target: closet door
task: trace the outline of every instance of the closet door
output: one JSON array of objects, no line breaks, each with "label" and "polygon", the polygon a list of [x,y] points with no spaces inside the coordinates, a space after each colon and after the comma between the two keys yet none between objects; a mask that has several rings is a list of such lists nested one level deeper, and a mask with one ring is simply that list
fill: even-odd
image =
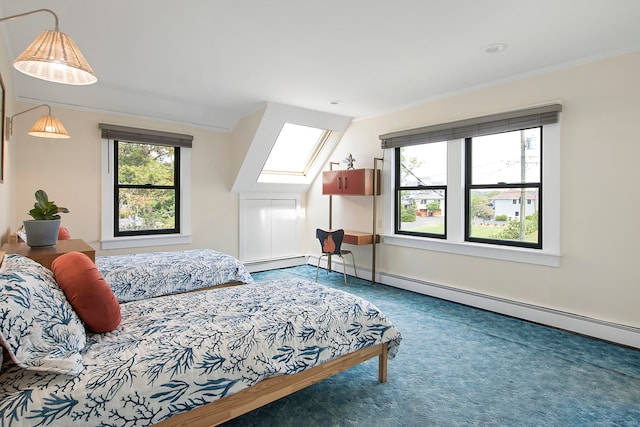
[{"label": "closet door", "polygon": [[241,204],[242,214],[241,233],[241,261],[260,261],[298,255],[297,199],[244,199]]},{"label": "closet door", "polygon": [[271,242],[272,238],[271,223],[271,200],[259,199],[243,200],[243,220],[241,226],[243,229],[243,238],[241,243],[243,250],[243,257],[242,261],[249,261],[269,259],[271,255]]},{"label": "closet door", "polygon": [[296,200],[271,200],[271,227],[272,233],[271,258],[278,258],[297,255],[297,239]]}]

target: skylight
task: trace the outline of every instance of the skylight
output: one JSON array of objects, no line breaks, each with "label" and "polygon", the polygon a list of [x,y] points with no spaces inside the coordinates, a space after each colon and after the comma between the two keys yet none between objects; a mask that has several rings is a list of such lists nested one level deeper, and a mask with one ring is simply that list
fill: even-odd
[{"label": "skylight", "polygon": [[261,181],[264,174],[273,175],[290,175],[305,176],[326,141],[331,131],[322,129],[289,123],[284,124],[266,161],[261,172],[261,178],[257,181]]}]

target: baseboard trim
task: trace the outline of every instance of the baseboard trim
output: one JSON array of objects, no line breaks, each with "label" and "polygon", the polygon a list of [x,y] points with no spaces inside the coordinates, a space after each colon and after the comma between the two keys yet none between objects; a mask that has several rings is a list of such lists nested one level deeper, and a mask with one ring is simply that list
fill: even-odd
[{"label": "baseboard trim", "polygon": [[[640,328],[638,328],[544,307],[501,298],[439,284],[387,273],[376,272],[376,282],[390,286],[474,307],[552,327],[623,345],[640,349]],[[358,276],[366,280],[371,280],[371,270],[358,267]],[[342,266],[338,258],[334,267],[333,271],[342,272]],[[347,262],[347,274],[353,275],[353,270]],[[310,263],[314,257],[310,255],[308,264],[317,266],[317,256],[314,264]],[[320,266],[326,269],[326,262],[322,262]]]},{"label": "baseboard trim", "polygon": [[442,285],[386,273],[380,273],[378,282],[391,286],[490,311],[541,324],[608,341],[640,349],[640,329],[624,325],[534,305],[482,294],[471,291],[462,290]]},{"label": "baseboard trim", "polygon": [[287,257],[283,258],[275,259],[252,261],[245,261],[243,262],[248,271],[252,273],[269,270],[292,267],[307,264],[308,260],[306,256],[296,256],[292,257]]}]

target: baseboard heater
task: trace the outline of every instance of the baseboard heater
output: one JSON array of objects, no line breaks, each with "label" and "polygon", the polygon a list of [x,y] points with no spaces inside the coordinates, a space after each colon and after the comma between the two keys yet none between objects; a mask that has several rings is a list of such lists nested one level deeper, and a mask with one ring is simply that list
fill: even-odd
[{"label": "baseboard heater", "polygon": [[[528,321],[615,343],[640,349],[640,328],[633,327],[530,304],[515,301],[434,283],[387,273],[377,272],[376,282],[382,284],[482,309]],[[371,271],[364,268],[358,267],[358,276],[370,281]],[[333,270],[342,271],[342,264],[333,266]],[[310,256],[309,264],[315,267],[318,263],[313,264]],[[327,267],[323,262],[320,267]]]},{"label": "baseboard heater", "polygon": [[252,273],[256,272],[276,269],[285,268],[307,264],[307,256],[293,256],[291,257],[285,257],[274,259],[261,260],[247,261],[243,261],[243,263],[249,272]]}]

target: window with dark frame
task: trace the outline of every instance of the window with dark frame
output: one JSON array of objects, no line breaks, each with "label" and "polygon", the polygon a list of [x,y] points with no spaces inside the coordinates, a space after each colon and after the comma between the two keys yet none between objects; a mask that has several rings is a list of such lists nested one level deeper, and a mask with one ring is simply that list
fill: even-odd
[{"label": "window with dark frame", "polygon": [[[458,236],[468,242],[542,249],[542,183],[543,169],[542,160],[543,126],[558,123],[558,114],[562,109],[561,104],[550,104],[544,106],[502,113],[454,122],[432,125],[421,128],[396,132],[380,136],[383,149],[395,148],[395,162],[394,233],[414,235],[420,237],[447,239],[445,218],[442,232],[436,232],[414,229],[407,225],[410,219],[405,212],[409,207],[415,212],[419,211],[418,204],[426,205],[430,198],[423,193],[430,191],[439,191],[444,201],[447,195],[446,179],[441,183],[430,180],[429,174],[414,167],[435,157],[410,147],[425,147],[453,143],[458,147],[464,142],[464,148],[456,148],[454,152],[457,157],[448,161],[464,163],[462,172],[464,189],[455,187],[449,196],[462,203],[463,212],[453,214],[454,220],[464,221],[464,236]],[[404,176],[402,171],[407,169],[415,176],[413,182]],[[438,161],[446,168],[447,162],[446,157]],[[410,161],[412,153],[419,153]],[[429,209],[424,209],[428,216]]]},{"label": "window with dark frame", "polygon": [[535,248],[542,248],[542,227],[540,211],[542,188],[542,126],[465,139],[465,222],[466,226],[465,241]]},{"label": "window with dark frame", "polygon": [[446,239],[446,219],[445,212],[447,189],[447,141],[435,143],[402,147],[396,148],[396,193],[395,200],[396,208],[395,233],[400,234],[439,238]]},{"label": "window with dark frame", "polygon": [[180,147],[118,140],[114,140],[114,236],[125,236],[165,234],[175,234],[180,232]]},{"label": "window with dark frame", "polygon": [[181,178],[185,159],[190,159],[190,149],[192,148],[193,136],[184,134],[99,123],[101,135],[107,142],[108,161],[107,168],[110,178],[110,189],[113,194],[113,207],[109,209],[112,214],[104,218],[105,222],[113,225],[108,232],[115,237],[133,237],[138,236],[168,235],[180,236],[184,227],[182,213],[186,207],[188,213],[190,208],[181,205],[183,198],[189,203],[189,181],[187,178],[187,195],[182,195]]}]

